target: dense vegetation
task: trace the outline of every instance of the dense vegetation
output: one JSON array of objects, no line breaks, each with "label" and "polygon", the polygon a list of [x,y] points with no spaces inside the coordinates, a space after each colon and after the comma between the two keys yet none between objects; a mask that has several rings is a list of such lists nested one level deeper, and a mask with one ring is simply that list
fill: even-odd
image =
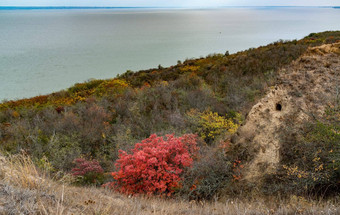
[{"label": "dense vegetation", "polygon": [[[13,154],[23,151],[31,156],[40,168],[48,168],[51,173],[61,172],[70,172],[75,166],[74,161],[79,158],[96,159],[105,172],[117,171],[113,163],[118,159],[122,160],[119,150],[130,151],[136,144],[154,133],[161,136],[168,134],[179,136],[186,134],[198,134],[197,143],[200,149],[190,168],[183,172],[184,180],[178,193],[191,199],[212,198],[227,189],[229,193],[238,193],[232,189],[241,178],[243,165],[241,159],[229,141],[231,136],[242,122],[246,114],[255,102],[265,94],[266,88],[275,84],[279,69],[284,67],[303,54],[308,47],[340,41],[340,31],[312,34],[300,40],[275,42],[269,45],[232,54],[215,54],[199,59],[189,59],[168,68],[160,68],[136,72],[129,71],[111,80],[92,80],[85,83],[77,84],[66,90],[48,95],[14,101],[6,101],[0,104],[0,149]],[[334,141],[339,143],[339,136],[329,132],[340,127],[334,127],[338,121],[312,123],[305,131],[307,135],[298,143],[303,147],[312,144],[316,151],[306,156],[317,156],[320,148],[325,147],[328,152],[320,153],[315,165],[329,165],[324,170],[319,172],[317,184],[311,173],[307,178],[297,175],[302,184],[316,188],[332,185],[323,181],[325,177],[339,178],[339,172],[329,173],[331,168],[338,168],[340,160],[330,158],[339,152],[339,145],[333,146]],[[288,150],[284,156],[285,162],[295,162],[306,150],[301,150],[296,154]],[[87,183],[98,179],[89,177],[82,182]],[[310,164],[310,170],[315,169],[314,164]],[[324,138],[322,146],[318,138]],[[110,176],[105,178],[109,181],[113,179]],[[297,168],[304,164],[296,163]]]},{"label": "dense vegetation", "polygon": [[[340,114],[340,98],[336,98],[333,104],[329,106],[323,116],[310,122],[306,122],[302,130],[297,130],[296,135],[283,137],[285,142],[280,150],[281,158],[281,165],[276,174],[268,175],[266,179],[272,183],[265,183],[264,188],[265,192],[270,194],[285,193],[293,193],[297,195],[307,194],[311,196],[331,196],[338,195],[340,191]],[[285,132],[293,133],[289,129],[294,126],[288,126]]]}]

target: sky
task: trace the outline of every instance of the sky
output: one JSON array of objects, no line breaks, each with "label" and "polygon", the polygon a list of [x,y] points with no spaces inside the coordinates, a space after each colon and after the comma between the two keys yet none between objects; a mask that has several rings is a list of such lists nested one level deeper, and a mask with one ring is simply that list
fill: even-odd
[{"label": "sky", "polygon": [[340,6],[340,0],[0,0],[0,6],[101,6],[124,7],[208,7],[231,6]]}]

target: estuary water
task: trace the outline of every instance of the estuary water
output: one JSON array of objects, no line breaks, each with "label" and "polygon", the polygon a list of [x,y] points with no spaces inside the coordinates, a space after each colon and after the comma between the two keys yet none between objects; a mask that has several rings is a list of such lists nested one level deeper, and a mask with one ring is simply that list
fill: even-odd
[{"label": "estuary water", "polygon": [[128,70],[134,71],[156,67],[159,65],[168,66],[176,64],[177,60],[182,60],[204,56],[213,53],[223,53],[227,50],[231,53],[266,44],[282,39],[299,39],[311,33],[329,30],[340,30],[340,9],[328,8],[300,7],[250,7],[248,8],[191,9],[61,9],[17,10],[0,9],[0,101],[6,99],[15,99],[40,95],[64,89],[78,82],[82,82],[93,78],[98,79],[111,78]]}]

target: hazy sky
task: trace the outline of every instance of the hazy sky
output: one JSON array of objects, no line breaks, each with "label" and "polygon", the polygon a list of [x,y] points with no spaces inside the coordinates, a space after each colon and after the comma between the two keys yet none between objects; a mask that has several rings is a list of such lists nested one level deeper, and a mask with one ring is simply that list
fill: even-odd
[{"label": "hazy sky", "polygon": [[119,7],[125,6],[129,7],[140,6],[173,7],[205,7],[228,6],[336,6],[340,5],[340,0],[0,0],[0,6],[115,6]]}]

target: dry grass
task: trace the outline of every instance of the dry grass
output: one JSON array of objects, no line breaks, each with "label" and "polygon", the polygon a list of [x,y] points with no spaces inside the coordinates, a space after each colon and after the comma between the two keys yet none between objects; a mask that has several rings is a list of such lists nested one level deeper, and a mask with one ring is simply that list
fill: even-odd
[{"label": "dry grass", "polygon": [[169,199],[137,197],[130,197],[122,195],[106,189],[90,187],[75,187],[61,181],[54,181],[49,179],[38,171],[29,157],[22,155],[6,158],[0,157],[0,214],[55,214],[59,215],[64,214],[196,214],[253,214],[340,214],[340,206],[334,202],[324,202],[308,201],[303,198],[294,196],[288,200],[271,199],[235,200],[208,202],[192,202]]},{"label": "dry grass", "polygon": [[36,189],[40,189],[44,182],[44,180],[40,175],[37,169],[32,161],[28,156],[20,155],[14,155],[16,156],[11,156],[7,158],[7,161],[3,160],[4,164],[2,168],[4,172],[4,176],[5,182],[6,182],[15,186],[20,186],[23,188],[32,190]]}]

